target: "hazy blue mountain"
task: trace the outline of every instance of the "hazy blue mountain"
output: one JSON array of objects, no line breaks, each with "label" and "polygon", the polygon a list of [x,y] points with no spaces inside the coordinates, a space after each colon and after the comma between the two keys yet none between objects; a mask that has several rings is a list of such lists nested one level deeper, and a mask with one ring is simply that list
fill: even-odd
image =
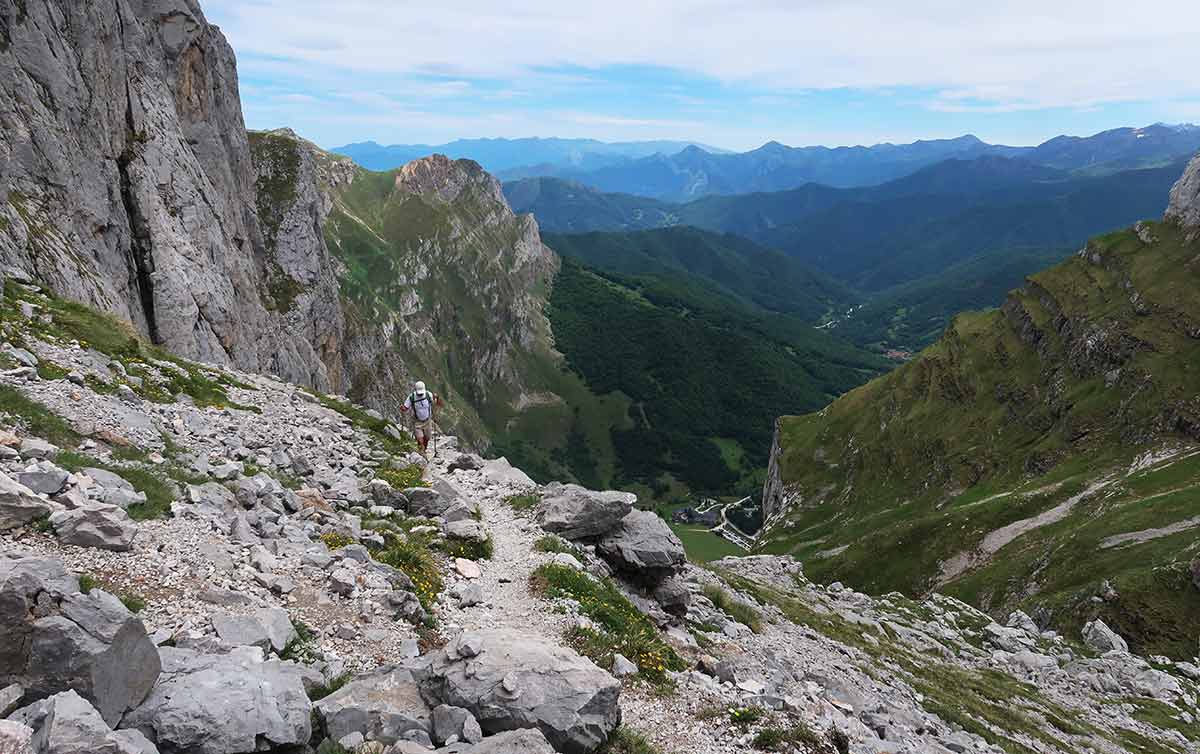
[{"label": "hazy blue mountain", "polygon": [[[502,175],[507,171],[529,171],[525,175],[547,174],[558,169],[591,170],[660,153],[675,154],[695,143],[686,141],[652,141],[608,143],[589,139],[533,138],[509,139],[499,138],[489,139],[462,139],[439,145],[381,145],[372,141],[357,143],[334,148],[329,151],[351,157],[361,166],[374,170],[391,170],[415,159],[438,153],[454,159],[464,158],[474,160],[490,172]],[[708,152],[721,153],[716,147],[704,146]]]},{"label": "hazy blue mountain", "polygon": [[[789,147],[773,141],[749,152],[717,154],[693,145],[676,153],[661,152],[637,159],[629,159],[597,168],[572,165],[545,166],[542,174],[574,180],[606,192],[633,194],[661,200],[683,202],[709,195],[729,195],[787,190],[814,182],[838,189],[877,185],[913,174],[926,167],[952,158],[970,160],[983,156],[1019,158],[1035,165],[1082,174],[1105,174],[1132,169],[1163,166],[1200,149],[1200,128],[1157,124],[1148,127],[1115,129],[1086,137],[1059,136],[1036,147],[1016,147],[988,144],[971,135],[953,139],[920,141],[904,145],[882,144],[869,147]],[[519,175],[501,174],[504,179],[533,175],[527,168]]]}]

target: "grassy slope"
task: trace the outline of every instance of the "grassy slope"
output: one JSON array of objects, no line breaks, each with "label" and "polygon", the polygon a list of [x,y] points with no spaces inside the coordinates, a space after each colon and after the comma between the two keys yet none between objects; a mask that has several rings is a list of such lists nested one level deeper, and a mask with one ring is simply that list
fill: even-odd
[{"label": "grassy slope", "polygon": [[[1108,536],[1174,523],[1200,513],[1200,480],[1193,471],[1171,465],[1153,474],[1126,474],[1131,459],[1166,442],[1186,445],[1200,440],[1200,276],[1197,244],[1186,245],[1175,228],[1155,225],[1160,242],[1148,247],[1128,230],[1093,240],[1088,251],[1099,263],[1079,257],[1037,275],[999,311],[960,315],[943,338],[911,363],[841,398],[820,413],[782,419],[782,476],[799,500],[783,522],[773,524],[767,550],[797,552],[815,578],[845,580],[872,591],[925,592],[936,584],[944,562],[975,549],[989,532],[1055,507],[1101,479],[1114,476],[1112,485],[1080,502],[1063,521],[1020,536],[988,562],[942,587],[1000,613],[1017,606],[1045,607],[1060,626],[1071,626],[1092,613],[1103,613],[1143,649],[1177,655],[1194,652],[1194,627],[1200,618],[1200,593],[1188,584],[1182,570],[1197,553],[1196,531],[1101,551],[1097,543]],[[1121,597],[1101,604],[1087,601],[1109,578]],[[846,546],[830,558],[814,554]]]}]

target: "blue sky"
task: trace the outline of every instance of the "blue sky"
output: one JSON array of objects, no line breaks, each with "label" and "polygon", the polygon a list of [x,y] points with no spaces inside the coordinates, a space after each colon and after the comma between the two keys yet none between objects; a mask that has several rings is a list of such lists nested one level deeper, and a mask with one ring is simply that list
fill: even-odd
[{"label": "blue sky", "polygon": [[325,147],[371,139],[384,143],[440,143],[462,137],[584,136],[604,140],[689,139],[740,151],[773,139],[790,145],[900,142],[973,133],[990,142],[1033,144],[1060,133],[1084,135],[1123,125],[1200,120],[1199,3],[1158,0],[1143,2],[1012,0],[986,7],[942,0],[695,0],[577,3],[547,0],[370,2],[362,0],[204,0],[205,14],[224,30],[238,55],[243,105],[250,128],[289,126]]}]

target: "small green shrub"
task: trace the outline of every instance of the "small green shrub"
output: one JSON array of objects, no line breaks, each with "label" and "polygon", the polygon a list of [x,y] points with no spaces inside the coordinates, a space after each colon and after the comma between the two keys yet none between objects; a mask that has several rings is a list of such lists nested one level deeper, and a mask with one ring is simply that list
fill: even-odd
[{"label": "small green shrub", "polygon": [[765,711],[762,707],[755,706],[730,709],[729,714],[731,723],[740,727],[747,727],[761,720],[766,715]]},{"label": "small green shrub", "polygon": [[737,600],[724,590],[714,584],[704,587],[704,595],[720,610],[734,620],[747,626],[756,633],[762,633],[762,619],[758,611],[746,604]]},{"label": "small green shrub", "polygon": [[549,599],[570,598],[579,603],[581,612],[599,625],[600,631],[581,628],[572,629],[567,640],[579,651],[602,667],[610,667],[614,654],[618,652],[638,665],[640,677],[655,683],[668,682],[667,670],[681,671],[687,666],[676,652],[663,641],[655,625],[624,596],[610,579],[597,580],[582,572],[566,566],[545,563],[531,575],[531,589]]},{"label": "small green shrub", "polygon": [[90,574],[86,573],[81,573],[78,577],[79,584],[81,593],[86,594],[90,593],[91,590],[99,585],[98,580]]},{"label": "small green shrub", "polygon": [[626,727],[619,727],[610,734],[607,742],[597,750],[598,754],[660,754],[659,749],[651,744],[644,736]]},{"label": "small green shrub", "polygon": [[64,379],[70,374],[69,370],[47,360],[41,360],[37,367],[37,374],[42,380],[51,381]]},{"label": "small green shrub", "polygon": [[396,568],[406,574],[413,583],[415,592],[423,607],[427,612],[432,611],[434,604],[444,585],[437,562],[429,548],[428,542],[423,538],[410,536],[405,542],[395,538],[386,548],[375,553],[376,560]]},{"label": "small green shrub", "polygon": [[311,701],[315,702],[332,694],[344,687],[351,679],[351,674],[348,672],[340,675],[333,679],[327,684],[320,685],[312,689],[308,692],[308,696]]},{"label": "small green shrub", "polygon": [[430,486],[423,479],[424,470],[421,466],[414,464],[401,468],[386,468],[376,471],[376,477],[385,481],[394,488],[400,490],[409,488]]},{"label": "small green shrub", "polygon": [[319,538],[327,547],[330,551],[335,550],[354,544],[354,540],[349,535],[334,531],[321,534]]},{"label": "small green shrub", "polygon": [[32,527],[35,532],[46,534],[52,533],[54,528],[50,521],[50,517],[49,515],[38,518],[32,522]]},{"label": "small green shrub", "polygon": [[119,595],[119,599],[126,608],[131,612],[136,614],[142,611],[147,604],[145,598],[134,593],[125,592]]},{"label": "small green shrub", "polygon": [[452,558],[463,558],[476,561],[490,559],[494,551],[494,542],[489,535],[485,540],[481,542],[476,540],[457,537],[448,537],[441,545],[442,551]]},{"label": "small green shrub", "polygon": [[768,751],[780,751],[791,750],[797,746],[802,746],[809,750],[825,752],[829,750],[830,744],[805,724],[797,722],[787,729],[772,727],[764,728],[758,732],[752,742],[752,746],[758,749]]},{"label": "small green shrub", "polygon": [[337,743],[330,739],[324,739],[316,750],[316,754],[354,754]]},{"label": "small green shrub", "polygon": [[536,494],[516,494],[508,496],[504,499],[504,503],[519,512],[527,512],[537,507],[541,500],[540,496]]}]

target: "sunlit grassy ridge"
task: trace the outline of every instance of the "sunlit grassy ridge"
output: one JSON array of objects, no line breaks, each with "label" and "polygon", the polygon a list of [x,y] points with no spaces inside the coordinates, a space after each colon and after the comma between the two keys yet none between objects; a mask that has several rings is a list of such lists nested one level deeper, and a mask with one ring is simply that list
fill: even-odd
[{"label": "sunlit grassy ridge", "polygon": [[[814,579],[842,579],[869,591],[921,593],[937,586],[1000,614],[1016,606],[1043,606],[1064,629],[1100,613],[1143,650],[1189,657],[1195,648],[1194,626],[1200,618],[1200,592],[1190,585],[1185,568],[1199,553],[1195,529],[1103,547],[1109,537],[1178,524],[1200,514],[1200,469],[1185,451],[1148,471],[1128,472],[1136,457],[1169,446],[1186,449],[1200,441],[1200,246],[1186,243],[1177,228],[1153,223],[1154,244],[1146,244],[1131,230],[1094,239],[1082,254],[1034,276],[1000,310],[960,315],[940,340],[911,363],[844,396],[819,413],[781,419],[781,474],[794,500],[788,515],[771,528],[765,549],[799,554]],[[972,557],[992,531],[1052,511],[1057,512],[992,553]],[[1119,597],[1095,604],[1089,600],[1109,578]]]}]

